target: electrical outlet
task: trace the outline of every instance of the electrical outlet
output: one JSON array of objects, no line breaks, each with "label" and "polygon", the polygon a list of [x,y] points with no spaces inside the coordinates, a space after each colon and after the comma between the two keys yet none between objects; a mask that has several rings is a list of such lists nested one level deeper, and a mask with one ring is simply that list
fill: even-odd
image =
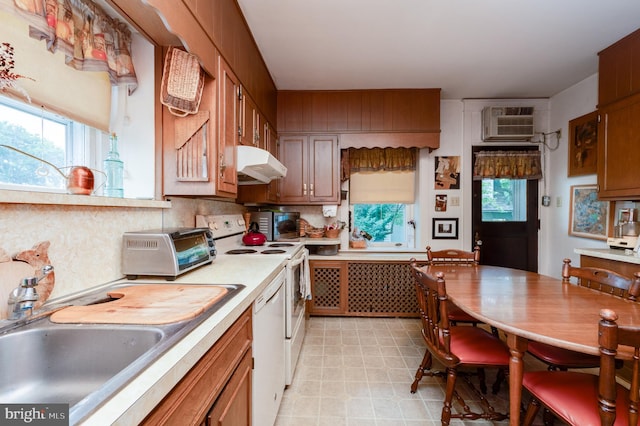
[{"label": "electrical outlet", "polygon": [[457,196],[453,196],[451,197],[451,201],[450,203],[452,207],[455,206],[459,206],[460,204],[460,198]]}]

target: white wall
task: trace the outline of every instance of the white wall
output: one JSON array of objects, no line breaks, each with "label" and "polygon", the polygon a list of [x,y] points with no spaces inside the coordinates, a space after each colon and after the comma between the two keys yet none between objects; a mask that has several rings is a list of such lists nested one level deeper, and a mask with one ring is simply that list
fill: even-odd
[{"label": "white wall", "polygon": [[[416,249],[425,249],[427,244],[436,250],[447,248],[455,248],[464,249],[466,222],[471,219],[465,217],[462,210],[467,194],[463,188],[459,190],[434,190],[435,180],[435,156],[463,156],[463,103],[459,100],[442,100],[440,104],[441,125],[440,148],[431,152],[426,149],[420,150],[419,165],[419,179],[417,190],[420,203],[417,216],[417,225],[418,235]],[[459,240],[432,240],[432,221],[434,217],[445,218],[459,218]],[[446,212],[435,212],[435,198],[436,194],[446,194],[448,203]],[[452,206],[453,197],[458,197],[459,206]],[[461,173],[463,180],[466,173],[464,169]]]}]

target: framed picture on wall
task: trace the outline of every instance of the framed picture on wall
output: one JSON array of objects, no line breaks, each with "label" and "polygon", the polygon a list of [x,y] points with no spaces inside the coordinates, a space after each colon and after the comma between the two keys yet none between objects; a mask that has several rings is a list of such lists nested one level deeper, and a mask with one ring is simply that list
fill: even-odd
[{"label": "framed picture on wall", "polygon": [[460,189],[460,156],[435,156],[435,176],[434,189]]},{"label": "framed picture on wall", "polygon": [[458,218],[433,218],[432,239],[458,239]]},{"label": "framed picture on wall", "polygon": [[610,228],[613,222],[613,214],[609,201],[600,201],[597,197],[597,189],[596,185],[575,185],[571,187],[571,196],[569,216],[569,235],[580,237],[606,240],[610,232]]},{"label": "framed picture on wall", "polygon": [[592,174],[596,174],[597,170],[597,126],[598,114],[596,110],[590,113],[569,121],[568,168],[568,177],[574,176]]},{"label": "framed picture on wall", "polygon": [[447,195],[445,194],[436,194],[435,199],[435,211],[441,212],[445,212],[447,209]]}]

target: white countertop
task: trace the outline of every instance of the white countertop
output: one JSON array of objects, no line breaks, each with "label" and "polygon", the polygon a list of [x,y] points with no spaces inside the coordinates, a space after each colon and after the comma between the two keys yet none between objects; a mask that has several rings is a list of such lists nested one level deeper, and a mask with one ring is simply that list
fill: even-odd
[{"label": "white countertop", "polygon": [[367,261],[409,261],[412,257],[420,261],[426,261],[427,259],[426,253],[424,250],[416,251],[387,251],[379,249],[365,248],[367,249],[361,249],[339,250],[338,254],[334,255],[311,255],[308,257],[312,260],[330,260]]},{"label": "white countertop", "polygon": [[626,250],[622,249],[585,249],[577,248],[573,251],[578,254],[583,255],[600,258],[624,262],[629,263],[640,264],[640,257],[635,253],[631,251],[631,254],[626,254]]},{"label": "white countertop", "polygon": [[[140,423],[146,416],[183,377],[252,303],[255,299],[287,264],[282,256],[251,257],[250,268],[246,257],[220,256],[210,265],[201,267],[178,278],[173,282],[179,284],[242,284],[246,287],[145,370],[125,387],[111,398],[81,424],[86,425],[101,425],[110,424],[127,426]],[[136,281],[142,283],[152,281],[141,279]]]}]

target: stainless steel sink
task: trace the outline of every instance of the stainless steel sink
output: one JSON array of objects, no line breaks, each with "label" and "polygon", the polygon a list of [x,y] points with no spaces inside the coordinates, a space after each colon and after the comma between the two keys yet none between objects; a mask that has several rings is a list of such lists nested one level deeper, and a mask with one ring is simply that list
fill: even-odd
[{"label": "stainless steel sink", "polygon": [[[70,425],[75,424],[85,418],[181,339],[189,332],[237,294],[245,286],[239,285],[225,285],[229,290],[226,296],[202,314],[191,320],[166,325],[58,324],[51,322],[47,316],[16,327],[5,327],[6,331],[0,335],[0,400],[4,403],[68,403],[70,407]],[[107,300],[106,293],[111,287],[86,297],[78,298],[83,304]]]}]

